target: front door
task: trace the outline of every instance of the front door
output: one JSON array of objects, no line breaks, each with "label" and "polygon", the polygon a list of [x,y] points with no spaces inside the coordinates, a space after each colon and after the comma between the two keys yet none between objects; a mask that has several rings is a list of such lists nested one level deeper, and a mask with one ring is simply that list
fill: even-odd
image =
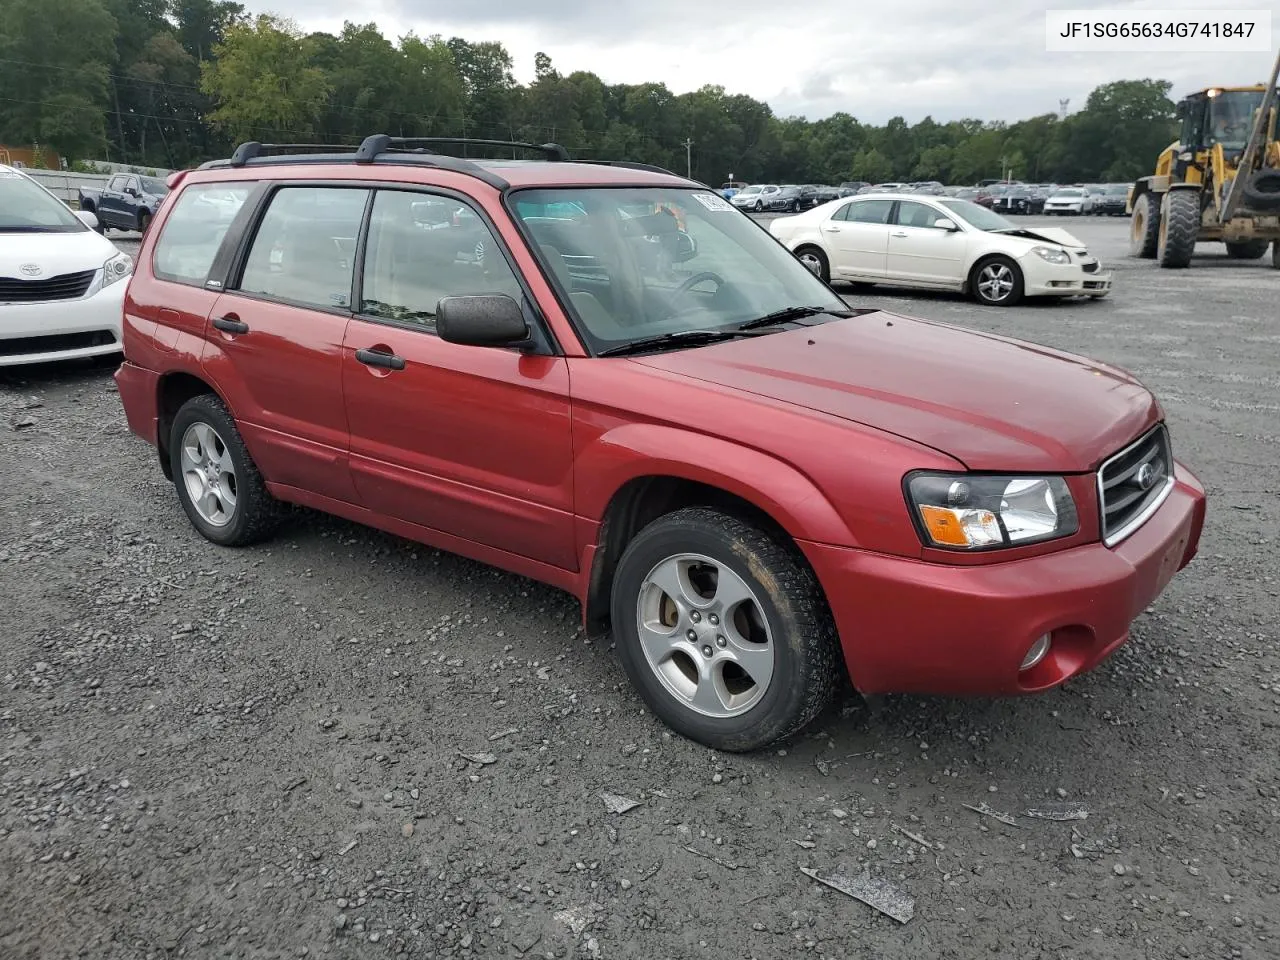
[{"label": "front door", "polygon": [[966,235],[962,232],[943,229],[935,225],[939,220],[950,219],[946,213],[930,204],[904,200],[899,202],[895,223],[890,227],[887,257],[887,275],[890,280],[916,284],[958,286],[963,280],[963,265]]},{"label": "front door", "polygon": [[889,199],[853,200],[836,211],[832,218],[823,222],[820,228],[826,248],[830,251],[832,277],[862,279],[881,279],[885,277],[888,240],[888,222],[894,201]]},{"label": "front door", "polygon": [[371,216],[358,311],[346,332],[342,353],[342,383],[351,435],[351,467],[361,504],[376,512],[465,540],[572,571],[578,566],[574,548],[571,425],[568,367],[564,357],[526,354],[512,349],[463,346],[440,340],[433,325],[437,302],[445,296],[501,292],[520,300],[524,294],[496,239],[482,218],[461,201],[449,201],[467,213],[434,230],[417,215],[432,206],[429,194],[391,189],[377,191]]},{"label": "front door", "polygon": [[203,362],[230,405],[264,478],[342,501],[357,501],[347,462],[348,432],[341,388],[343,342],[350,316],[355,241],[369,196],[367,188],[283,186],[266,199],[268,205],[239,272],[229,278],[228,288],[216,301],[210,316]]}]

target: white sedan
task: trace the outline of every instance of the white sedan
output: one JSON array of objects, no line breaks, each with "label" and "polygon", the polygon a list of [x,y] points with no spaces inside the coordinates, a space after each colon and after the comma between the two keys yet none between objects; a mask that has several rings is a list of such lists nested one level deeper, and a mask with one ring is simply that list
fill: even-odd
[{"label": "white sedan", "polygon": [[120,353],[124,294],[134,261],[96,231],[97,221],[93,213],[75,213],[49,191],[16,169],[0,164],[0,366]]},{"label": "white sedan", "polygon": [[1038,296],[1101,298],[1111,292],[1112,276],[1075,236],[1062,229],[1021,227],[968,200],[896,193],[863,195],[832,201],[801,214],[772,220],[769,232],[828,283],[834,280],[966,292],[986,305],[1011,306],[1025,297]]},{"label": "white sedan", "polygon": [[1082,215],[1092,213],[1094,205],[1094,199],[1088,190],[1081,188],[1062,188],[1052,193],[1045,201],[1044,210],[1045,215]]}]

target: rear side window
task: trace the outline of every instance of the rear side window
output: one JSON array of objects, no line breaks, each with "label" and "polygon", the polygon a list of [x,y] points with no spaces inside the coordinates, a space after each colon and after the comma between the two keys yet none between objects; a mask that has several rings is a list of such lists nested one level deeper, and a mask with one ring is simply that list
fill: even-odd
[{"label": "rear side window", "polygon": [[349,310],[356,243],[369,191],[337,187],[284,187],[274,193],[249,251],[239,287],[242,292],[317,308]]},{"label": "rear side window", "polygon": [[204,285],[216,255],[233,220],[253,188],[254,184],[193,184],[182,191],[164,224],[153,255],[153,272],[159,279],[200,286]]}]

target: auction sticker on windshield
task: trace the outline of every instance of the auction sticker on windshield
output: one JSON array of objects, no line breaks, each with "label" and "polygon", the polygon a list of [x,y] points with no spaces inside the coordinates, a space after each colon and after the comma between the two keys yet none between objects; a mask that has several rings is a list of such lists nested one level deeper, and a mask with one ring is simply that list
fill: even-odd
[{"label": "auction sticker on windshield", "polygon": [[716,211],[730,211],[734,210],[731,204],[718,195],[698,192],[693,194],[694,198],[709,210]]}]

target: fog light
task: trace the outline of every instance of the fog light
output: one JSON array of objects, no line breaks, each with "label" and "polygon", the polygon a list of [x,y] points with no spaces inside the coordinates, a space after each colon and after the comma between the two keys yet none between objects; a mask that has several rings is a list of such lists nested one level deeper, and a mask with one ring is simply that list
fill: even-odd
[{"label": "fog light", "polygon": [[1020,667],[1020,671],[1025,671],[1032,668],[1042,661],[1049,651],[1051,640],[1051,634],[1045,634],[1036,640],[1029,649]]}]

